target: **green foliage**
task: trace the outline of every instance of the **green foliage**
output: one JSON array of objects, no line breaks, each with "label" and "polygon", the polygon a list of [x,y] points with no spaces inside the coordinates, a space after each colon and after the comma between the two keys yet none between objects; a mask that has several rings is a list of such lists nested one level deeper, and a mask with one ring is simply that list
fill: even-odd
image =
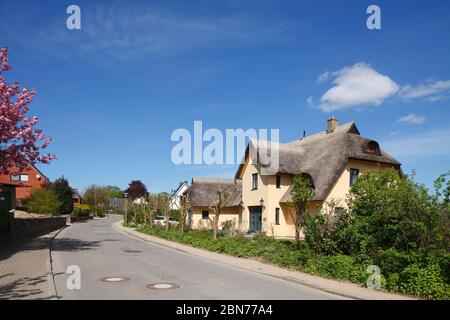
[{"label": "green foliage", "polygon": [[109,199],[104,188],[100,186],[92,185],[91,185],[84,191],[83,198],[83,202],[91,206],[107,208],[109,205]]},{"label": "green foliage", "polygon": [[300,247],[300,235],[301,229],[305,224],[308,217],[308,212],[306,204],[314,195],[312,184],[310,178],[301,174],[297,174],[293,177],[292,188],[292,200],[286,204],[289,209],[290,214],[294,223],[295,231],[295,238],[296,248],[299,249]]},{"label": "green foliage", "polygon": [[424,267],[418,264],[412,264],[407,267],[399,274],[392,275],[388,280],[388,284],[389,288],[394,288],[401,292],[413,294],[419,296],[427,297],[435,299],[450,299],[450,285],[444,282],[442,275],[442,271],[439,265],[433,264]]},{"label": "green foliage", "polygon": [[180,210],[170,210],[169,213],[169,217],[175,219],[176,221],[180,221],[181,214]]},{"label": "green foliage", "polygon": [[70,214],[73,210],[73,190],[70,186],[68,180],[63,177],[61,177],[52,183],[52,189],[56,194],[61,204],[58,210],[60,214]]},{"label": "green foliage", "polygon": [[[417,295],[428,298],[441,298],[449,294],[450,263],[449,242],[450,229],[449,224],[448,184],[447,178],[448,174],[440,176],[435,183],[435,192],[431,196],[425,187],[414,182],[413,177],[402,176],[393,171],[369,172],[358,177],[351,189],[348,201],[349,209],[337,215],[332,211],[309,217],[305,227],[305,241],[315,253],[328,255],[330,260],[340,255],[352,256],[361,261],[371,261],[380,267],[388,289],[395,291]],[[425,288],[428,280],[429,287]]]},{"label": "green foliage", "polygon": [[109,185],[104,187],[105,193],[106,193],[106,197],[110,199],[115,198],[123,198],[123,193],[119,187]]},{"label": "green foliage", "polygon": [[300,174],[298,174],[294,176],[292,184],[292,202],[298,206],[299,207],[304,207],[305,203],[308,201],[314,196],[314,192],[312,188],[310,179]]},{"label": "green foliage", "polygon": [[51,189],[37,188],[32,190],[29,198],[27,199],[26,204],[27,211],[34,213],[41,214],[59,214],[59,208],[61,207],[61,203],[58,198],[55,192]]},{"label": "green foliage", "polygon": [[73,209],[72,214],[73,216],[80,217],[85,217],[89,216],[92,211],[90,208],[84,208],[75,206]]}]

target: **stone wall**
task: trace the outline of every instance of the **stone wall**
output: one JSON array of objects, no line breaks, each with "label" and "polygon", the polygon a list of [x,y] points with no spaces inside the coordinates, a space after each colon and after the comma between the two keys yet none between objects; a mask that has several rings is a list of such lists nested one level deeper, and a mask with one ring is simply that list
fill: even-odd
[{"label": "stone wall", "polygon": [[18,218],[12,219],[11,223],[10,232],[0,234],[0,247],[4,247],[13,242],[24,239],[42,235],[62,228],[66,226],[66,222],[67,218],[64,216],[60,217],[38,218]]}]

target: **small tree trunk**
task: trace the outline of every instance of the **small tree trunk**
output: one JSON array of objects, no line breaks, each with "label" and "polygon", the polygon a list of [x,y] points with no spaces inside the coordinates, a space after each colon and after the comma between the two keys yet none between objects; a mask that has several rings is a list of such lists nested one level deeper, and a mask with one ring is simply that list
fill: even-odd
[{"label": "small tree trunk", "polygon": [[166,221],[165,226],[165,230],[168,231],[169,231],[169,216],[166,216],[165,219],[165,223]]},{"label": "small tree trunk", "polygon": [[298,251],[300,248],[300,231],[298,226],[296,226],[295,231],[295,247]]},{"label": "small tree trunk", "polygon": [[181,232],[184,233],[185,231],[185,223],[186,217],[184,213],[181,216],[180,223],[181,221]]},{"label": "small tree trunk", "polygon": [[213,239],[216,240],[217,240],[218,229],[219,213],[216,213],[214,221],[213,235]]},{"label": "small tree trunk", "polygon": [[153,213],[154,212],[150,211],[150,217],[149,215],[150,223],[150,227],[153,228],[153,219],[154,221],[153,217]]}]

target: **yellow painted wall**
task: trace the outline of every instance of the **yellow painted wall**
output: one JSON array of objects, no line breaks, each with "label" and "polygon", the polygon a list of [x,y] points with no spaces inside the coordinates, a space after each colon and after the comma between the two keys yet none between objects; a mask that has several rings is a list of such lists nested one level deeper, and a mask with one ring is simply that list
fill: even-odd
[{"label": "yellow painted wall", "polygon": [[[281,199],[287,191],[292,183],[293,175],[285,174],[280,174],[281,178],[280,188],[276,188],[276,175],[272,175],[267,177],[269,183],[268,186],[268,195],[265,201],[265,211],[263,215],[263,230],[268,236],[281,237],[294,237],[295,233],[295,229],[293,224],[292,215],[288,207],[279,203]],[[276,226],[276,208],[280,208],[280,224]]]},{"label": "yellow painted wall", "polygon": [[326,204],[332,201],[335,201],[337,206],[345,208],[347,207],[346,200],[350,187],[350,169],[358,169],[360,174],[365,173],[363,172],[373,171],[377,172],[385,170],[389,168],[396,168],[392,165],[367,161],[357,160],[350,159],[346,165],[341,175],[337,180],[333,186],[331,190],[325,199],[324,203]]},{"label": "yellow painted wall", "polygon": [[[214,219],[214,215],[211,210],[208,209],[208,207],[192,207],[192,224],[191,226],[193,229],[210,228],[212,227]],[[221,229],[221,224],[228,220],[234,220],[236,227],[239,225],[239,208],[232,207],[234,208],[224,208],[223,213],[219,217],[219,229]],[[207,210],[210,212],[209,219],[202,219],[202,212]]]},{"label": "yellow painted wall", "polygon": [[[249,207],[254,206],[260,206],[260,200],[262,199],[267,203],[268,194],[269,190],[268,187],[270,176],[261,176],[258,169],[258,165],[254,165],[249,157],[248,161],[244,169],[242,179],[242,199],[244,206],[242,217],[242,221],[241,225],[240,230],[245,232],[249,230],[250,226],[250,212]],[[258,190],[252,190],[252,174],[258,173]],[[266,209],[262,213],[262,231],[266,231],[264,229],[265,222],[264,219],[266,216]]]}]

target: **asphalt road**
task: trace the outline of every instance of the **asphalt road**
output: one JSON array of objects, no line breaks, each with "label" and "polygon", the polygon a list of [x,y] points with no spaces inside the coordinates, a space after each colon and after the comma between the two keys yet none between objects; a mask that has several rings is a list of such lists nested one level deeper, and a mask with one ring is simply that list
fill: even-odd
[{"label": "asphalt road", "polygon": [[[112,224],[122,218],[116,216],[111,216],[105,219],[75,224],[65,229],[54,239],[52,247],[52,263],[57,294],[60,299],[207,299],[341,299],[341,297],[281,279],[252,272],[224,264],[191,254],[134,238],[113,228]],[[66,273],[67,268],[72,265],[79,266],[81,273],[81,289],[68,289],[67,280],[70,274]],[[165,290],[147,289],[147,285],[157,283],[176,283],[180,288]],[[108,277],[125,277],[130,280],[122,282],[105,282],[100,279]]]}]

